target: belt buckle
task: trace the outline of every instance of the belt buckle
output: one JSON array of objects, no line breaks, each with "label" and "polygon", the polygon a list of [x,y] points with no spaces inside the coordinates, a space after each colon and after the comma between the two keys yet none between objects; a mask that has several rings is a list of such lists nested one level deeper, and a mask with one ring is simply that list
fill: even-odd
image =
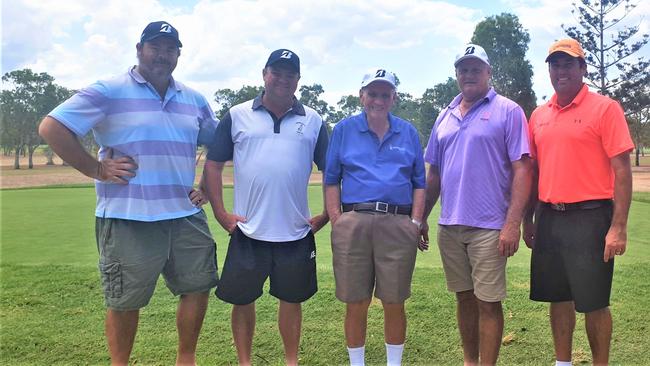
[{"label": "belt buckle", "polygon": [[[375,211],[384,213],[388,213],[389,204],[384,202],[376,202],[375,205]],[[381,207],[383,208],[380,208]]]},{"label": "belt buckle", "polygon": [[560,211],[566,211],[566,207],[564,203],[555,203],[550,206],[555,210]]}]

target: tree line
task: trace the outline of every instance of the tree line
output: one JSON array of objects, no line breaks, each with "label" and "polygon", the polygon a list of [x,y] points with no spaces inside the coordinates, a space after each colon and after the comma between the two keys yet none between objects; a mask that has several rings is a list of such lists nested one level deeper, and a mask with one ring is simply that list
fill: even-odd
[{"label": "tree line", "polygon": [[[650,74],[648,70],[650,60],[631,57],[649,42],[649,34],[640,35],[638,26],[621,26],[620,21],[633,11],[635,5],[626,0],[597,1],[593,0],[582,0],[574,4],[574,13],[579,21],[577,25],[561,26],[567,35],[580,41],[587,54],[588,72],[586,82],[601,93],[617,99],[623,106],[636,147],[636,166],[644,146],[650,145]],[[43,143],[36,130],[41,119],[57,105],[72,95],[74,91],[53,83],[55,79],[46,73],[35,73],[29,69],[10,71],[2,77],[3,82],[13,88],[2,90],[1,101],[2,106],[0,144],[5,155],[15,153],[14,168],[19,169],[19,155],[29,155],[29,168],[33,167],[32,156],[37,147]],[[481,45],[487,51],[492,67],[492,84],[498,93],[518,103],[529,118],[537,103],[537,97],[532,89],[532,66],[526,58],[530,36],[514,14],[503,13],[485,19],[477,24],[470,42]],[[392,113],[412,122],[419,132],[421,140],[425,145],[432,127],[438,115],[459,92],[455,79],[450,76],[446,81],[427,88],[420,97],[398,91],[398,99]],[[320,84],[302,85],[298,91],[300,101],[316,110],[330,127],[345,117],[362,111],[359,98],[356,94],[343,96],[334,106],[321,99],[324,89]],[[215,113],[217,118],[223,117],[230,107],[253,98],[262,91],[262,86],[243,85],[239,90],[220,89],[215,92],[214,99],[219,109]],[[82,138],[82,143],[91,151],[96,148],[91,135]]]}]

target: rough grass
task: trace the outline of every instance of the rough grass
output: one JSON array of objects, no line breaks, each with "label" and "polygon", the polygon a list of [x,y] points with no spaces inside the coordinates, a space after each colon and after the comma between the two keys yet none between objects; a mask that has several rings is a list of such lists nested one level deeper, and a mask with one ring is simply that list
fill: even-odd
[{"label": "rough grass", "polygon": [[[94,192],[91,187],[0,190],[1,209],[0,288],[0,364],[48,365],[109,364],[103,332],[104,306],[96,267],[97,257],[94,239]],[[650,193],[635,194],[629,224],[629,248],[625,256],[617,258],[611,307],[615,323],[611,360],[613,364],[650,364],[648,307],[650,296]],[[438,254],[434,244],[429,252],[419,255],[413,282],[413,294],[407,305],[409,324],[404,365],[458,364],[463,360],[455,319],[454,296],[447,292]],[[500,357],[501,364],[550,365],[554,359],[546,305],[528,301],[529,250],[524,247],[508,262],[508,298],[504,303],[505,320],[504,343]],[[347,362],[342,327],[344,306],[335,299],[329,243],[329,225],[317,234],[319,291],[313,299],[305,303],[300,362],[306,365],[343,364]],[[142,310],[139,330],[130,364],[167,365],[174,363],[176,340],[174,316],[177,301],[161,281],[149,306]],[[205,365],[236,364],[236,357],[230,334],[230,307],[212,296],[198,347],[198,362]],[[253,350],[255,365],[282,365],[282,347],[276,324],[276,300],[266,294],[257,302],[258,320]],[[381,305],[375,301],[370,308],[367,348],[368,364],[385,364]],[[590,353],[581,318],[579,318],[574,343],[574,363],[590,362]],[[227,236],[212,218],[210,224],[217,243],[220,268],[225,255]],[[320,186],[313,186],[309,188],[313,213],[323,209]],[[227,205],[232,192],[226,188]]]}]

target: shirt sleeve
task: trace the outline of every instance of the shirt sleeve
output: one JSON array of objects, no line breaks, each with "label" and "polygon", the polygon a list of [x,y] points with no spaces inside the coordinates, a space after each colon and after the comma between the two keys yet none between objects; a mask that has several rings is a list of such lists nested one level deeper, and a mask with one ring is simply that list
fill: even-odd
[{"label": "shirt sleeve", "polygon": [[208,149],[207,159],[210,160],[220,162],[225,162],[233,159],[234,149],[234,144],[231,133],[232,127],[232,121],[230,113],[229,111],[217,125],[213,140]]},{"label": "shirt sleeve", "polygon": [[440,158],[438,152],[439,148],[437,136],[437,130],[442,120],[446,115],[449,108],[447,108],[440,113],[432,128],[430,136],[427,144],[426,149],[424,156],[424,161],[434,166],[439,166],[440,162],[439,161]]},{"label": "shirt sleeve", "polygon": [[506,145],[510,161],[513,162],[521,159],[523,155],[530,154],[529,142],[527,124],[526,118],[522,108],[517,105],[508,112],[506,124]]},{"label": "shirt sleeve", "polygon": [[415,158],[413,168],[413,174],[411,179],[412,183],[414,189],[424,189],[426,186],[426,172],[424,164],[424,156],[419,137],[417,130],[413,127],[411,132],[412,140],[412,144],[415,148]]},{"label": "shirt sleeve", "polygon": [[606,110],[600,122],[600,130],[603,147],[609,158],[611,158],[622,153],[630,151],[634,148],[634,144],[631,138],[624,113],[619,103],[615,101],[611,101]]},{"label": "shirt sleeve", "polygon": [[340,184],[342,171],[340,157],[341,137],[341,129],[338,124],[334,128],[329,142],[329,146],[327,150],[326,161],[325,178],[324,180],[326,185],[336,185]]},{"label": "shirt sleeve", "polygon": [[203,106],[201,107],[199,119],[199,133],[197,141],[199,145],[209,146],[213,141],[216,128],[218,121],[215,117],[215,115],[207,101],[202,95],[201,98]]},{"label": "shirt sleeve", "polygon": [[101,82],[97,82],[79,91],[54,109],[48,115],[58,121],[79,136],[84,136],[96,125],[105,119],[109,108],[108,88]]},{"label": "shirt sleeve", "polygon": [[319,171],[323,171],[326,167],[326,161],[329,138],[328,137],[328,132],[326,127],[325,122],[322,122],[314,152],[313,160],[317,166]]},{"label": "shirt sleeve", "polygon": [[529,140],[530,156],[532,159],[536,159],[537,153],[536,145],[534,137],[534,128],[536,117],[536,113],[537,109],[531,114],[531,118],[528,122],[528,136]]}]

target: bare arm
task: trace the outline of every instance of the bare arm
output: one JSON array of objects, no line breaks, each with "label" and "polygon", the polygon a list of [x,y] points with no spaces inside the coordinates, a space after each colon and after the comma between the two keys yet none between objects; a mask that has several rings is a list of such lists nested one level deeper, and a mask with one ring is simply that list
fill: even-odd
[{"label": "bare arm", "polygon": [[512,166],[513,176],[511,188],[511,196],[505,222],[500,234],[499,243],[498,247],[500,255],[505,256],[511,256],[515,254],[518,249],[521,234],[520,229],[525,209],[530,198],[531,185],[532,179],[530,158],[526,155],[519,160],[512,162]]},{"label": "bare arm", "polygon": [[131,177],[135,176],[134,170],[138,168],[135,163],[129,156],[123,156],[116,159],[109,157],[101,161],[97,160],[86,151],[76,137],[74,133],[54,118],[48,116],[44,118],[39,127],[39,133],[57,155],[73,167],[85,175],[98,180],[122,184],[126,184],[129,182],[123,177]]},{"label": "bare arm", "polygon": [[340,187],[340,185],[325,185],[325,204],[326,210],[332,225],[336,224],[335,223],[341,215]]},{"label": "bare arm", "polygon": [[322,227],[326,225],[329,220],[326,204],[326,188],[324,180],[325,180],[324,173],[323,175],[322,188],[324,208],[322,213],[311,218],[310,221],[310,225],[312,228],[312,232],[315,233],[319,231]]},{"label": "bare arm", "polygon": [[527,205],[524,212],[523,225],[522,223],[523,230],[522,237],[527,247],[532,249],[534,247],[535,241],[536,223],[534,219],[536,209],[539,203],[538,198],[538,179],[539,175],[537,162],[533,159],[530,159],[531,165],[531,189]]},{"label": "bare arm", "polygon": [[613,215],[611,224],[605,239],[604,261],[607,262],[616,255],[621,255],[625,253],[627,242],[627,223],[632,193],[632,178],[630,158],[627,151],[611,158],[611,164],[615,175],[614,186],[614,200]]},{"label": "bare arm", "polygon": [[204,186],[215,217],[219,223],[227,232],[232,233],[236,228],[238,222],[244,222],[247,220],[243,217],[231,214],[226,211],[223,201],[223,181],[222,179],[225,162],[218,162],[210,160],[207,160],[204,169]]},{"label": "bare arm", "polygon": [[422,219],[422,227],[421,231],[423,240],[422,241],[423,245],[429,243],[428,229],[429,231],[428,222],[428,218],[439,197],[441,189],[440,178],[438,167],[430,165],[429,166],[426,179],[426,188],[424,198],[424,207]]}]

